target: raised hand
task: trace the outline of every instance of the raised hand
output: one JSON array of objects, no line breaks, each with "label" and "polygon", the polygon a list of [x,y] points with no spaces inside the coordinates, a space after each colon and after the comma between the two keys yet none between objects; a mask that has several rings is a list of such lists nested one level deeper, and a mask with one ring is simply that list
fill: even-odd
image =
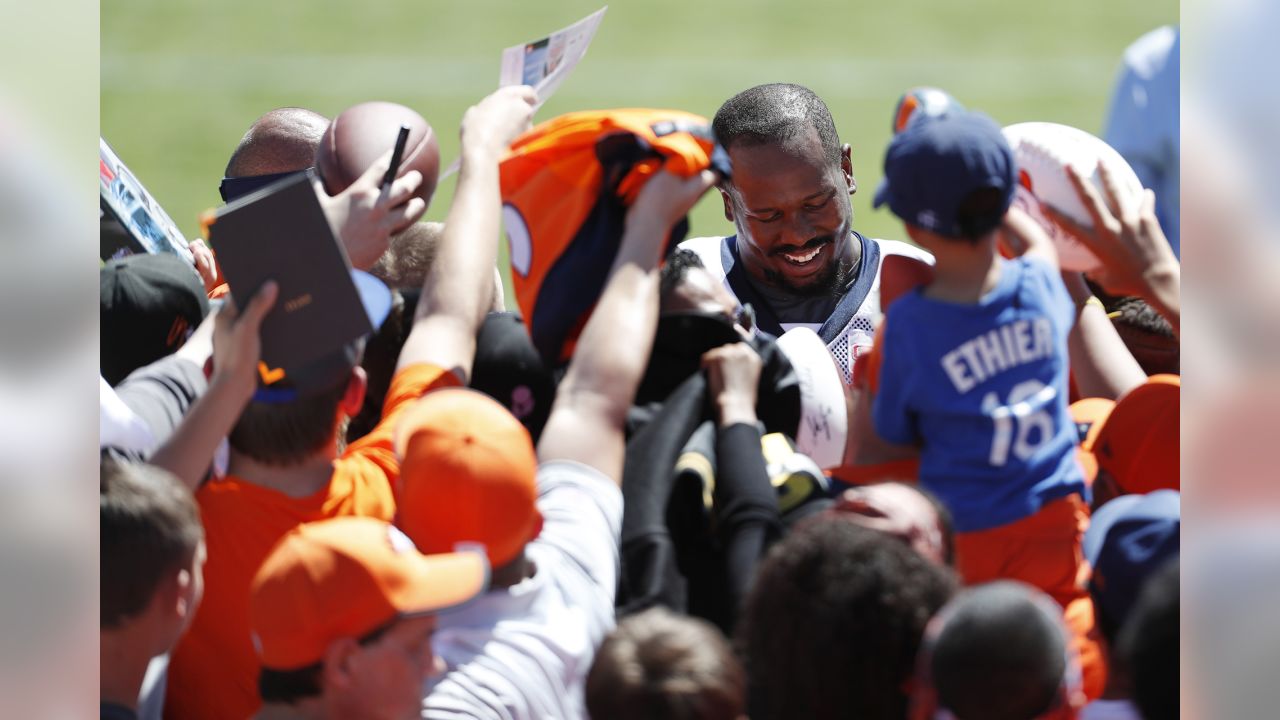
[{"label": "raised hand", "polygon": [[666,231],[689,212],[699,199],[715,184],[718,176],[713,171],[705,170],[688,178],[682,178],[663,170],[650,177],[627,214],[627,226],[639,223],[652,223]]},{"label": "raised hand", "polygon": [[219,285],[215,258],[211,250],[203,239],[197,239],[190,242],[188,247],[193,257],[193,264],[202,281],[206,293],[210,292]]},{"label": "raised hand", "polygon": [[420,219],[427,209],[426,201],[414,195],[423,182],[422,174],[416,170],[405,172],[384,190],[381,186],[383,177],[389,169],[392,151],[388,150],[365,171],[354,183],[337,195],[329,197],[317,179],[315,189],[331,226],[343,244],[354,268],[368,270],[387,250],[391,235],[401,231]]},{"label": "raised hand", "polygon": [[1091,218],[1093,227],[1085,228],[1051,207],[1045,207],[1052,219],[1090,248],[1101,261],[1102,269],[1090,275],[1112,294],[1149,296],[1152,284],[1159,276],[1178,273],[1178,263],[1160,227],[1154,211],[1155,196],[1151,190],[1146,190],[1136,199],[1120,191],[1105,163],[1098,166],[1105,196],[1074,167],[1068,167],[1068,176]]},{"label": "raised hand", "polygon": [[537,99],[536,93],[529,85],[503,87],[492,93],[467,110],[463,117],[460,130],[463,152],[476,149],[503,150],[522,133],[530,128]]},{"label": "raised hand", "polygon": [[758,386],[763,362],[758,353],[745,343],[736,343],[715,348],[702,355],[702,367],[706,373],[708,382],[708,391],[717,408],[721,425],[726,427],[739,422],[754,423],[757,418],[755,410]]},{"label": "raised hand", "polygon": [[226,298],[225,304],[217,313],[213,330],[213,372],[211,386],[225,386],[228,392],[247,403],[256,390],[261,349],[260,329],[263,320],[274,304],[278,294],[278,285],[270,280],[263,285],[251,299],[243,313],[238,310],[230,296]]},{"label": "raised hand", "polygon": [[426,272],[413,326],[397,360],[399,369],[417,363],[431,363],[451,370],[464,380],[469,376],[475,352],[475,336],[493,302],[493,276],[499,241],[501,202],[499,161],[514,138],[530,126],[536,94],[527,86],[505,87],[489,95],[467,111],[462,120],[460,169],[457,186],[431,268]]}]

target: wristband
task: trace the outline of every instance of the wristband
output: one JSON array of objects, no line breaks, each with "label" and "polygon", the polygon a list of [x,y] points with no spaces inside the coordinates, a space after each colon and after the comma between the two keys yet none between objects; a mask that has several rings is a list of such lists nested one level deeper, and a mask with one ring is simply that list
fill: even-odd
[{"label": "wristband", "polygon": [[1101,300],[1099,300],[1096,296],[1090,295],[1086,300],[1076,302],[1076,311],[1078,315],[1084,308],[1090,305],[1095,305],[1105,311],[1105,307]]}]

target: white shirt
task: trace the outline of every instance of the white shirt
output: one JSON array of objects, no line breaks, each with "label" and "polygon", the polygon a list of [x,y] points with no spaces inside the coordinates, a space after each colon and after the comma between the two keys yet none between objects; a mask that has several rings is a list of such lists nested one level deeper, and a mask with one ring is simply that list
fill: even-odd
[{"label": "white shirt", "polygon": [[526,546],[526,555],[536,568],[534,575],[511,587],[492,590],[457,611],[441,614],[432,647],[448,668],[446,674],[428,683],[422,717],[437,720],[469,718],[489,719],[586,718],[583,687],[597,647],[614,627],[614,601],[619,570],[619,541],[623,506],[621,492],[614,481],[593,468],[566,460],[541,464],[538,471],[538,508],[545,520],[540,535]]},{"label": "white shirt", "polygon": [[100,376],[100,447],[109,447],[140,453],[149,453],[155,445],[155,438],[149,426],[122,401],[105,379]]},{"label": "white shirt", "polygon": [[1082,710],[1079,716],[1079,720],[1142,720],[1141,715],[1135,705],[1129,700],[1106,700],[1100,699],[1087,704]]},{"label": "white shirt", "polygon": [[[932,255],[926,251],[904,242],[866,238],[880,247],[880,264],[876,266],[871,288],[861,306],[847,323],[840,335],[827,346],[839,364],[846,383],[851,380],[853,363],[858,354],[857,347],[869,348],[873,343],[875,331],[883,316],[880,300],[880,273],[884,258],[888,255],[903,255],[920,260],[930,265],[934,262]],[[679,247],[696,253],[705,267],[731,294],[735,294],[727,279],[729,268],[724,267],[722,249],[726,237],[698,237],[681,242]],[[809,322],[780,323],[785,332],[797,327],[806,327],[816,332],[828,318],[816,317]]]}]

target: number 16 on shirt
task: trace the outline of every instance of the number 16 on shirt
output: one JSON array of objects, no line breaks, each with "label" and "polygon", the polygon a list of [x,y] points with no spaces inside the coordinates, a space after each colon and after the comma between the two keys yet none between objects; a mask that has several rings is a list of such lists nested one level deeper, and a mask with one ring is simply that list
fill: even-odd
[{"label": "number 16 on shirt", "polygon": [[994,421],[994,430],[989,458],[991,465],[1000,467],[1006,464],[1011,449],[1017,460],[1027,462],[1044,443],[1054,436],[1053,418],[1048,409],[1056,395],[1055,387],[1045,385],[1038,380],[1030,379],[1015,385],[1010,392],[1006,402],[1002,405],[996,392],[988,392],[983,400],[982,411]]}]

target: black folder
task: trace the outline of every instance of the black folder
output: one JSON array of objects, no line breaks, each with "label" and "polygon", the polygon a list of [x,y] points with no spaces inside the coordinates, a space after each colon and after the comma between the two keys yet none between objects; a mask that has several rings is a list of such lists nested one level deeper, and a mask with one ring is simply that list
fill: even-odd
[{"label": "black folder", "polygon": [[237,306],[243,309],[266,280],[275,280],[279,286],[277,301],[261,326],[262,358],[266,382],[280,368],[288,375],[338,351],[374,329],[351,274],[350,260],[329,224],[313,186],[314,170],[283,179],[220,208],[209,230],[210,240]]}]

